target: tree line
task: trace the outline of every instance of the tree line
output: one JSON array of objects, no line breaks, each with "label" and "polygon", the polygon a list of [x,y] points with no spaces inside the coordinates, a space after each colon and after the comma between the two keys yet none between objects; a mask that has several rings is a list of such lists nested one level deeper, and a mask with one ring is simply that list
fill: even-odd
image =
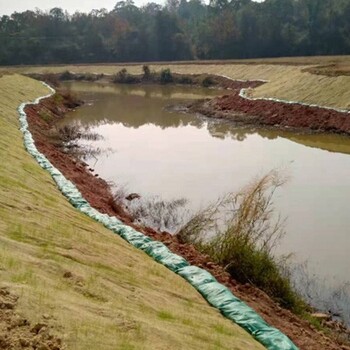
[{"label": "tree line", "polygon": [[0,18],[0,65],[71,63],[165,61],[203,59],[221,59],[296,56],[350,54],[350,0],[267,0],[260,2],[249,0],[210,0],[209,5],[199,0],[169,0],[162,6],[152,2],[138,8],[131,0],[117,2],[112,12],[105,9],[94,10],[89,13],[76,12],[72,15],[57,7],[45,12],[38,10],[34,11],[16,12],[9,16],[5,15]]}]

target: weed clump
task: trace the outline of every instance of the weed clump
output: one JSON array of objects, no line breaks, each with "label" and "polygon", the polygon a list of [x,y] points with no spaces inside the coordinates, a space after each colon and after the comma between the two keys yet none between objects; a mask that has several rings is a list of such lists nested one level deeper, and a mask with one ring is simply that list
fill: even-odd
[{"label": "weed clump", "polygon": [[180,84],[189,85],[194,84],[194,82],[191,76],[185,75],[183,75],[178,78],[178,83]]},{"label": "weed clump", "polygon": [[62,98],[58,97],[64,105],[66,107],[72,109],[77,107],[83,104],[83,101],[78,98],[77,95],[70,90],[68,89],[62,89],[58,92],[61,97]]},{"label": "weed clump", "polygon": [[127,84],[138,83],[140,80],[136,77],[128,73],[126,68],[123,68],[113,77],[112,81],[115,83],[120,83]]},{"label": "weed clump", "polygon": [[161,84],[165,84],[173,82],[174,80],[173,76],[169,68],[161,70],[160,75],[160,80]]},{"label": "weed clump", "polygon": [[301,299],[294,291],[288,276],[284,275],[283,269],[288,257],[277,258],[274,254],[274,250],[284,234],[284,221],[281,217],[276,215],[272,199],[276,190],[284,184],[285,180],[276,171],[272,171],[235,194],[229,194],[220,199],[215,203],[193,216],[177,235],[182,242],[194,244],[200,251],[208,255],[216,263],[222,266],[233,278],[242,283],[250,283],[262,289],[282,305],[296,312],[300,312],[304,304]]},{"label": "weed clump", "polygon": [[202,80],[201,85],[204,87],[209,87],[214,85],[215,83],[215,81],[209,76],[207,76]]},{"label": "weed clump", "polygon": [[145,226],[151,227],[159,231],[176,232],[185,220],[186,216],[188,217],[188,212],[186,208],[187,200],[184,198],[175,199],[166,201],[158,197],[149,197],[151,198],[134,201],[129,205],[128,210],[134,221]]},{"label": "weed clump", "polygon": [[64,81],[70,80],[74,80],[75,77],[74,74],[67,70],[68,71],[63,72],[59,77],[59,80]]},{"label": "weed clump", "polygon": [[38,111],[38,116],[46,122],[48,123],[52,121],[53,120],[53,116],[47,111],[43,110],[39,112]]},{"label": "weed clump", "polygon": [[143,65],[142,70],[143,68],[143,75],[142,79],[146,81],[147,81],[151,80],[152,76],[151,70],[150,69],[148,65]]}]

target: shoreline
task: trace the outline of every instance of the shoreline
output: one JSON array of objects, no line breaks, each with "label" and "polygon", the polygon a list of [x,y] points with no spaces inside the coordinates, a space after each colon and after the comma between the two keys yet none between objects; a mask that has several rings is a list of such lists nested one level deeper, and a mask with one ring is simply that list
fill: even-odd
[{"label": "shoreline", "polygon": [[[54,125],[55,121],[61,119],[69,109],[62,100],[58,103],[53,97],[42,101],[38,106],[31,105],[26,108],[30,128],[38,148],[67,178],[76,184],[78,188],[91,205],[103,213],[115,215],[125,223],[139,230],[154,239],[161,241],[168,246],[170,250],[184,257],[192,264],[205,269],[212,273],[218,281],[229,287],[235,294],[258,312],[272,325],[280,329],[287,335],[302,349],[320,349],[321,344],[329,349],[338,349],[340,345],[329,339],[325,338],[324,334],[316,330],[314,326],[296,316],[289,311],[281,308],[263,292],[252,286],[239,284],[235,281],[219,266],[213,263],[204,255],[196,251],[192,246],[180,243],[175,236],[165,233],[158,233],[152,229],[135,226],[127,213],[119,208],[113,208],[110,202],[111,190],[107,182],[93,175],[82,162],[78,161],[71,156],[63,152],[50,142],[48,135],[50,128]],[[43,110],[53,116],[50,122],[45,121],[40,116]]]},{"label": "shoreline", "polygon": [[[303,134],[332,134],[350,136],[350,110],[341,110],[336,108],[311,105],[294,101],[287,101],[270,98],[256,98],[252,96],[253,90],[269,82],[261,79],[253,80],[247,80],[233,79],[224,75],[208,74],[187,74],[171,73],[171,81],[161,82],[158,73],[153,73],[148,77],[140,75],[130,74],[125,72],[126,79],[117,83],[138,86],[153,84],[160,85],[173,85],[222,89],[223,95],[209,99],[201,99],[183,106],[182,112],[187,113],[198,114],[206,118],[227,121],[241,127],[257,127],[276,130],[287,131]],[[68,72],[53,74],[29,74],[29,76],[39,80],[47,78],[49,81],[58,83],[64,80],[95,82],[110,84],[114,84],[115,76],[103,74],[77,74]],[[210,81],[209,85],[203,84],[206,79]]]}]

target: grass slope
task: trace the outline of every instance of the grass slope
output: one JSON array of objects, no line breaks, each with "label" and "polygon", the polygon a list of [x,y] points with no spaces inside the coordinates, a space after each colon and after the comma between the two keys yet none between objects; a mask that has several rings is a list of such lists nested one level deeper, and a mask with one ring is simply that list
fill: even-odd
[{"label": "grass slope", "polygon": [[[257,79],[268,80],[268,83],[256,89],[253,94],[254,97],[272,97],[284,100],[301,102],[330,107],[350,109],[350,56],[328,56],[323,57],[305,57],[227,61],[175,63],[162,63],[150,64],[150,68],[158,71],[168,66],[174,72],[186,74],[199,74],[206,73],[223,75],[235,79],[253,80]],[[132,74],[140,74],[143,66],[139,64],[121,65],[107,64],[109,65],[72,65],[62,66],[2,68],[0,71],[14,71],[23,73],[46,72],[62,72],[67,70],[77,73],[97,73],[114,74],[124,67]],[[316,75],[310,72],[319,72]]]},{"label": "grass slope", "polygon": [[49,317],[56,333],[62,335],[69,349],[264,349],[253,338],[240,328],[222,317],[215,309],[211,308],[189,284],[90,219],[74,209],[58,191],[49,175],[37,165],[24,149],[18,125],[17,107],[21,103],[49,93],[39,82],[17,75],[5,76],[0,79],[0,157],[1,161],[0,174],[0,286],[7,286],[19,295],[19,311],[32,322],[38,322],[44,313]]}]

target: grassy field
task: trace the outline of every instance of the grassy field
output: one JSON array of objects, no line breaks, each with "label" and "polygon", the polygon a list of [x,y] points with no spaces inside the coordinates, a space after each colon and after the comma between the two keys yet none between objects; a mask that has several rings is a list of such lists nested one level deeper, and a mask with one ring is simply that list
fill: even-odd
[{"label": "grassy field", "polygon": [[[295,101],[337,108],[350,109],[350,56],[340,56],[328,57],[307,57],[245,60],[215,61],[160,63],[150,64],[150,68],[157,71],[169,67],[174,72],[186,74],[199,74],[206,73],[222,75],[235,79],[253,80],[257,79],[268,80],[268,83],[256,89],[253,93],[253,97],[271,97],[291,101]],[[78,65],[35,67],[26,66],[9,68],[3,67],[0,71],[24,73],[45,72],[62,72],[67,70],[77,73],[95,73],[114,74],[124,67],[131,73],[140,74],[142,70],[142,64],[130,64],[124,65],[104,64],[102,65]]]},{"label": "grassy field", "polygon": [[0,157],[2,164],[0,171],[0,287],[7,286],[19,296],[19,311],[33,322],[39,321],[45,313],[50,319],[49,323],[54,326],[54,332],[62,336],[69,349],[122,349],[126,350],[137,349],[264,349],[243,330],[224,318],[206,303],[196,291],[182,279],[127,244],[121,239],[74,209],[58,191],[49,175],[39,167],[24,149],[18,125],[17,107],[22,102],[49,93],[39,82],[17,75],[0,77],[0,128],[2,135],[0,139]]}]

